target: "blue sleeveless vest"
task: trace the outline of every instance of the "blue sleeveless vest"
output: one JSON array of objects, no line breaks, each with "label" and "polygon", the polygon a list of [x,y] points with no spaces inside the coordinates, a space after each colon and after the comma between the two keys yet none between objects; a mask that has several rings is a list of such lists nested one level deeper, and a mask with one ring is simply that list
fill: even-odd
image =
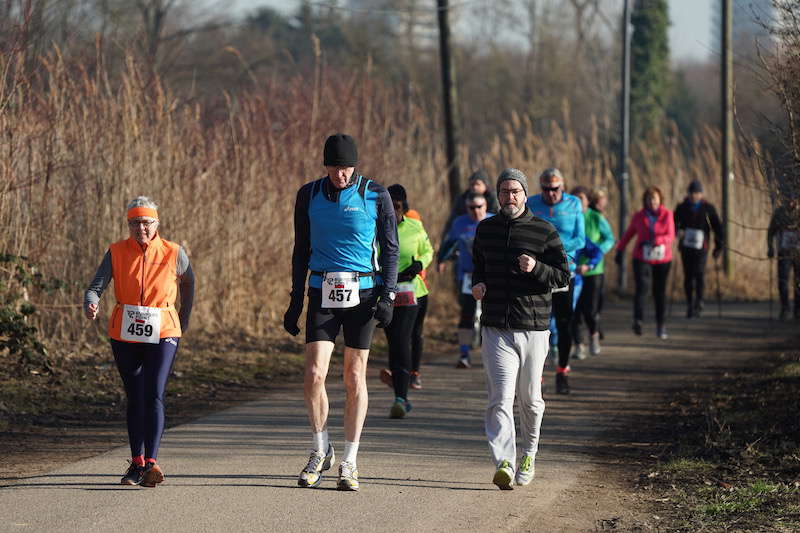
[{"label": "blue sleeveless vest", "polygon": [[[371,181],[359,175],[354,184],[340,191],[337,202],[328,201],[322,190],[323,183],[326,178],[321,178],[315,182],[312,189],[308,212],[310,227],[311,256],[309,262],[309,270],[321,272],[355,272],[370,273],[378,269],[377,256],[376,227],[377,219],[377,194],[368,190],[368,186]],[[360,289],[368,289],[373,287],[375,282],[373,277],[361,277],[360,282]],[[321,276],[312,274],[309,279],[309,287],[321,288]]]}]

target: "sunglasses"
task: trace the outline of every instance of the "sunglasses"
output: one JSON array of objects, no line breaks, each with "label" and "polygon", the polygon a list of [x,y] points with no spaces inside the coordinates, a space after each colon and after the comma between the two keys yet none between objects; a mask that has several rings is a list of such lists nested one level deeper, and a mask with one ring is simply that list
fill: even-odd
[{"label": "sunglasses", "polygon": [[551,187],[541,186],[541,190],[544,191],[551,192],[555,192],[559,190],[560,190],[561,186],[559,185],[560,186]]},{"label": "sunglasses", "polygon": [[478,205],[468,205],[467,208],[471,210],[476,210],[481,209],[486,207],[486,204],[482,204]]}]

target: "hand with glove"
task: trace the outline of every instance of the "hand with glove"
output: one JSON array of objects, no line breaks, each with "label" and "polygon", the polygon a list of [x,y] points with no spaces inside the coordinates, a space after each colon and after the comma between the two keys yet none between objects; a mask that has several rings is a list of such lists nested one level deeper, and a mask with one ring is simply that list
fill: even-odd
[{"label": "hand with glove", "polygon": [[397,282],[405,282],[413,280],[423,269],[422,263],[419,261],[413,261],[410,266],[398,274]]},{"label": "hand with glove", "polygon": [[393,298],[389,297],[388,293],[384,293],[377,301],[375,306],[373,318],[377,321],[377,327],[384,328],[390,324],[393,316],[394,302]]},{"label": "hand with glove", "polygon": [[302,298],[292,298],[288,308],[284,315],[284,319],[283,324],[284,328],[290,335],[295,336],[301,331],[297,324],[303,309],[303,299]]},{"label": "hand with glove", "polygon": [[722,255],[723,249],[722,247],[717,247],[713,250],[712,255],[715,260],[719,258]]},{"label": "hand with glove", "polygon": [[617,265],[622,265],[624,262],[624,251],[620,250],[617,250],[614,260]]}]

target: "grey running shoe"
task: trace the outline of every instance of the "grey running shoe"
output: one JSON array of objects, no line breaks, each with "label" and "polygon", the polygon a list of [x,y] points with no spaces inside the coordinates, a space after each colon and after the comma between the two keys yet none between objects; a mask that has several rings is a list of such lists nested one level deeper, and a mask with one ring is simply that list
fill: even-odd
[{"label": "grey running shoe", "polygon": [[596,356],[600,355],[601,351],[599,332],[595,332],[595,333],[591,335],[589,351],[592,356]]},{"label": "grey running shoe", "polygon": [[335,455],[333,446],[329,444],[326,455],[315,451],[310,454],[309,460],[306,466],[300,474],[298,480],[298,486],[308,488],[315,488],[321,483],[322,473],[330,468],[335,461]]},{"label": "grey running shoe", "polygon": [[456,368],[464,369],[468,369],[471,368],[471,365],[468,357],[461,357],[458,362],[456,366]]},{"label": "grey running shoe", "polygon": [[502,490],[513,490],[512,481],[514,478],[514,472],[509,461],[507,460],[502,460],[499,464],[492,481],[497,486]]},{"label": "grey running shoe", "polygon": [[657,331],[656,333],[658,338],[662,340],[666,340],[668,339],[668,335],[665,326],[659,326],[657,327]]},{"label": "grey running shoe", "polygon": [[344,491],[358,491],[359,489],[358,472],[355,465],[349,462],[344,461],[340,463],[339,470],[339,479],[337,485],[337,490]]},{"label": "grey running shoe", "polygon": [[534,477],[535,473],[534,460],[534,456],[524,455],[516,472],[515,481],[516,484],[522,486],[528,485]]},{"label": "grey running shoe", "polygon": [[572,356],[573,359],[584,360],[587,358],[587,352],[586,345],[582,343],[576,343],[574,352]]}]

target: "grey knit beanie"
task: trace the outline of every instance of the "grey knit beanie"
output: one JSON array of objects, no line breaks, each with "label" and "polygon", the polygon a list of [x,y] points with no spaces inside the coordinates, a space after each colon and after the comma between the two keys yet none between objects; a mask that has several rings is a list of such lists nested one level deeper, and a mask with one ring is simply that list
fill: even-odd
[{"label": "grey knit beanie", "polygon": [[499,195],[500,186],[503,181],[514,180],[520,183],[526,196],[528,196],[527,176],[520,170],[515,168],[507,168],[502,171],[498,177],[496,187],[496,188]]}]

